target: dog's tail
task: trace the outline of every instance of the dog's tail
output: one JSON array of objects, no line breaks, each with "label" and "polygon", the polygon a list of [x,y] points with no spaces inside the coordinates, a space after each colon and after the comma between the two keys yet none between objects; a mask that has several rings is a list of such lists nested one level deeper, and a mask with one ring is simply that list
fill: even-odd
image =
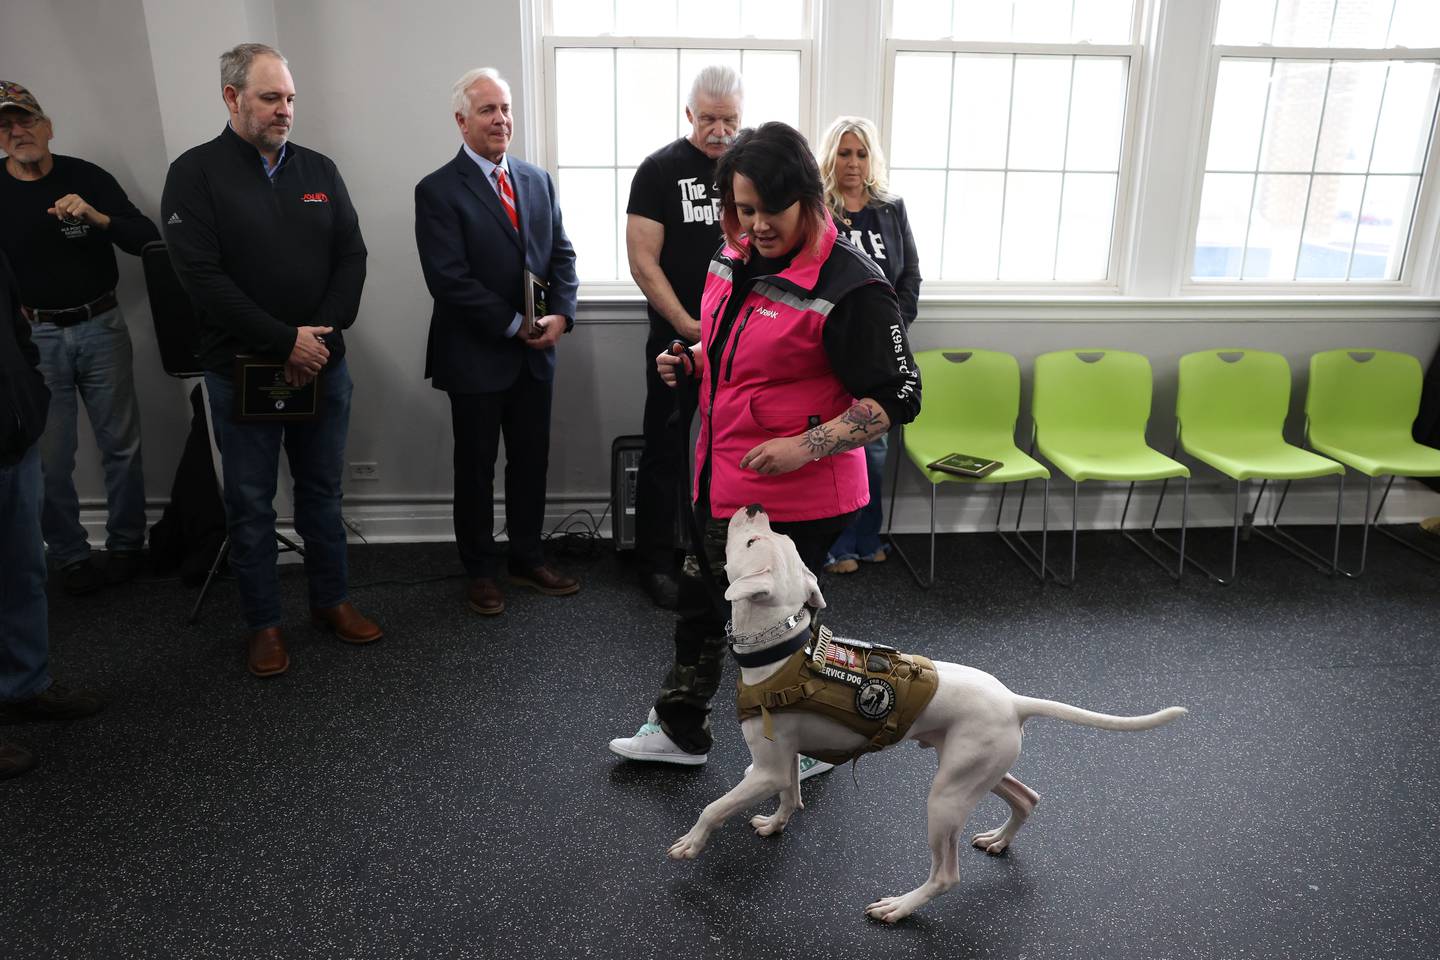
[{"label": "dog's tail", "polygon": [[1015,699],[1017,712],[1022,723],[1031,716],[1046,716],[1077,724],[1110,730],[1125,731],[1146,730],[1166,724],[1188,712],[1185,708],[1174,706],[1150,714],[1135,716],[1123,716],[1104,714],[1086,710],[1058,701],[1033,698],[1017,695]]}]

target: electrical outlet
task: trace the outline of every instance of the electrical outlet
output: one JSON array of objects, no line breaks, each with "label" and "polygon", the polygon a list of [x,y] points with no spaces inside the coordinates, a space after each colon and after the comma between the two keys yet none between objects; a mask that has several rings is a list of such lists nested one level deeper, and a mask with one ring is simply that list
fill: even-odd
[{"label": "electrical outlet", "polygon": [[378,464],[374,462],[349,462],[349,475],[352,480],[379,480]]}]

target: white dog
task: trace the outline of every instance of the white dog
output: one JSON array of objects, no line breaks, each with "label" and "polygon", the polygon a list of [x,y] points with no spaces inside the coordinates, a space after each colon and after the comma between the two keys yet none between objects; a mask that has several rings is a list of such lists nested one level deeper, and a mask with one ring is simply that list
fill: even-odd
[{"label": "white dog", "polygon": [[[1187,712],[1176,706],[1143,716],[1125,717],[1093,713],[1067,704],[1015,695],[990,674],[963,665],[934,661],[939,685],[904,737],[937,750],[938,767],[928,798],[929,839],[932,861],[929,877],[913,891],[873,902],[865,910],[871,918],[893,923],[954,886],[958,880],[958,843],[965,820],[987,792],[994,792],[1011,807],[1004,825],[974,837],[971,844],[993,855],[1003,852],[1039,802],[1039,795],[1007,772],[1019,756],[1024,721],[1037,714],[1110,730],[1140,730],[1161,726]],[[732,650],[751,663],[809,630],[809,615],[803,608],[825,606],[815,577],[801,562],[791,539],[773,531],[762,508],[754,506],[738,511],[730,521],[726,557],[730,585],[725,595],[732,603]],[[691,830],[668,849],[671,859],[693,859],[701,853],[710,834],[730,816],[774,793],[780,804],[773,814],[756,816],[749,822],[761,836],[781,832],[801,805],[797,755],[865,749],[870,738],[823,715],[779,708],[764,717],[747,718],[741,725],[754,763],[738,786],[707,806]],[[788,657],[765,666],[741,666],[741,681],[747,685],[759,684],[782,668]]]}]

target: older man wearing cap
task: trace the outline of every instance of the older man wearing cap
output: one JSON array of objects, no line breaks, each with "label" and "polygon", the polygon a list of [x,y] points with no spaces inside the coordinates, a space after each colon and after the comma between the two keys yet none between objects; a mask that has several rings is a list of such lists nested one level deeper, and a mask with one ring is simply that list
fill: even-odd
[{"label": "older man wearing cap", "polygon": [[[13,264],[24,316],[40,354],[40,368],[52,395],[49,421],[40,445],[44,479],[43,530],[51,561],[61,570],[65,592],[82,595],[134,576],[146,529],[139,414],[132,369],[132,346],[116,293],[118,274],[114,246],[134,255],[160,235],[152,222],[134,206],[114,178],[94,163],[49,152],[54,126],[31,93],[19,84],[0,81],[0,149],[6,153],[5,175],[0,177],[0,247]],[[85,406],[103,462],[108,510],[106,547],[109,553],[103,576],[91,562],[88,536],[79,519],[79,502],[73,478],[77,441],[77,394]]]}]

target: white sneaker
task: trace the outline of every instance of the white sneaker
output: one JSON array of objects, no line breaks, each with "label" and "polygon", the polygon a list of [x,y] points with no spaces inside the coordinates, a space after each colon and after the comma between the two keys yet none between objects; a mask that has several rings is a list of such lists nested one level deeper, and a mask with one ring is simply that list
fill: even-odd
[{"label": "white sneaker", "polygon": [[658,717],[652,707],[646,721],[632,737],[611,739],[609,749],[617,755],[634,760],[660,762],[687,765],[704,765],[708,759],[708,754],[694,754],[684,751],[665,734],[659,724]]},{"label": "white sneaker", "polygon": [[[799,772],[799,780],[803,782],[807,778],[834,770],[833,764],[800,754],[798,758]],[[753,770],[753,763],[745,769],[745,776]]]}]

